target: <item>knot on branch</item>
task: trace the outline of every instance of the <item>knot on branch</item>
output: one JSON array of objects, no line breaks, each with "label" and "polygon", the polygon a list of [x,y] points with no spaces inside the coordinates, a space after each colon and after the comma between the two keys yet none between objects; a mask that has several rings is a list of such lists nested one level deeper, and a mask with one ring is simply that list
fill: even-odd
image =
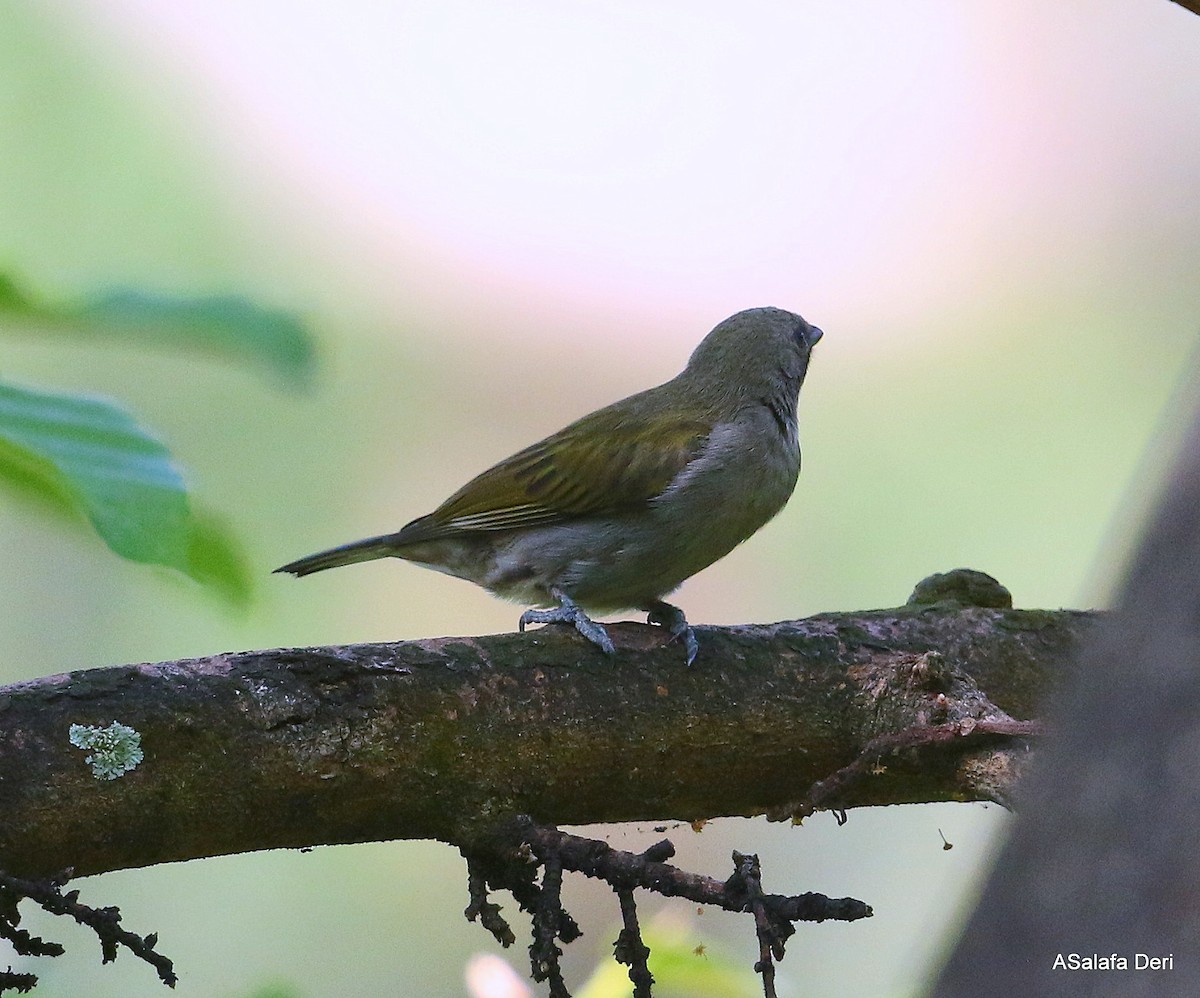
[{"label": "knot on branch", "polygon": [[1011,593],[994,577],[976,570],[960,568],[943,573],[932,574],[918,583],[907,601],[907,605],[932,605],[944,602],[950,602],[970,606],[1010,609],[1014,606]]}]

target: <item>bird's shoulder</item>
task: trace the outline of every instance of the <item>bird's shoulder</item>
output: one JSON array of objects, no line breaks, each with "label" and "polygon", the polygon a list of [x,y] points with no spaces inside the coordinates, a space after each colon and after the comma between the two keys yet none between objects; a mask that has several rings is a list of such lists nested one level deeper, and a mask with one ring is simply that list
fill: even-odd
[{"label": "bird's shoulder", "polygon": [[410,525],[420,534],[413,541],[474,531],[490,531],[561,522],[633,508],[661,494],[703,452],[714,427],[714,416],[702,408],[659,404],[651,390],[585,416],[556,433],[524,449],[477,476],[433,512]]}]

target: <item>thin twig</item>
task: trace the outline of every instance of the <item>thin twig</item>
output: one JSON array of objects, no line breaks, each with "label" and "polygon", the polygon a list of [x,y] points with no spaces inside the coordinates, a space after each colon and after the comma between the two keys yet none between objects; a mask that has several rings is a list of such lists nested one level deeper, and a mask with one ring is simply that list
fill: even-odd
[{"label": "thin twig", "polygon": [[570,998],[562,977],[559,960],[562,950],[554,943],[560,932],[562,865],[556,853],[550,852],[543,857],[543,875],[541,889],[533,914],[533,941],[530,947],[532,974],[535,981],[549,980],[549,998]]},{"label": "thin twig", "polygon": [[93,908],[78,902],[79,892],[74,890],[64,894],[61,889],[69,879],[69,872],[44,880],[26,880],[0,872],[0,887],[9,899],[2,905],[6,917],[0,921],[0,927],[12,929],[4,935],[16,944],[16,936],[23,944],[41,947],[42,955],[60,955],[62,947],[52,943],[45,943],[15,928],[15,921],[11,917],[13,897],[30,899],[52,915],[68,915],[80,924],[91,928],[100,941],[103,964],[116,960],[119,948],[123,946],[136,956],[153,966],[164,984],[173,988],[177,980],[171,960],[156,951],[157,935],[153,933],[143,937],[120,927],[121,912],[115,907]]},{"label": "thin twig", "polygon": [[[561,858],[563,868],[605,881],[614,887],[641,887],[667,897],[682,897],[699,904],[709,905],[736,912],[749,910],[744,899],[728,891],[725,883],[629,852],[614,849],[605,842],[589,839],[537,824],[527,817],[515,822],[512,833],[533,846],[536,852],[553,848]],[[797,896],[763,895],[763,902],[772,916],[790,921],[855,920],[872,915],[870,906],[852,898],[830,898],[820,893],[806,893]]]},{"label": "thin twig", "polygon": [[782,959],[785,953],[785,941],[794,931],[792,924],[772,915],[765,903],[761,883],[761,868],[757,855],[745,855],[734,850],[732,857],[736,871],[726,883],[729,890],[736,895],[744,897],[747,906],[754,916],[760,955],[753,969],[763,977],[764,998],[776,998],[774,961]]},{"label": "thin twig", "polygon": [[[618,897],[623,926],[614,945],[615,958],[628,967],[634,998],[650,998],[653,980],[648,963],[650,952],[641,937],[633,891],[640,887],[665,897],[681,897],[734,912],[752,912],[760,945],[760,958],[755,968],[763,977],[766,998],[774,997],[774,961],[783,958],[785,941],[795,932],[794,921],[854,920],[872,915],[870,906],[851,898],[832,899],[817,893],[789,896],[764,894],[761,885],[761,873],[757,857],[734,853],[735,873],[725,882],[687,872],[662,861],[674,855],[674,845],[665,838],[639,854],[612,848],[608,843],[567,833],[538,823],[528,816],[518,816],[495,830],[486,839],[462,850],[468,861],[469,888],[473,902],[467,909],[468,918],[486,912],[486,885],[508,888],[533,919],[533,942],[530,949],[533,978],[538,981],[549,981],[550,998],[569,998],[560,970],[561,949],[554,943],[556,938],[567,944],[581,934],[577,924],[562,907],[560,894],[564,870],[606,881]],[[543,869],[540,887],[534,880],[535,863]]]},{"label": "thin twig", "polygon": [[464,913],[469,922],[479,920],[483,927],[491,933],[503,947],[508,948],[515,943],[515,935],[507,922],[500,913],[501,906],[488,900],[488,889],[486,875],[479,862],[468,856],[468,886],[470,902]]},{"label": "thin twig", "polygon": [[[990,738],[1024,738],[1044,736],[1046,726],[1038,720],[984,719],[933,725],[917,725],[898,732],[881,735],[868,742],[855,760],[812,786],[804,799],[797,803],[768,811],[768,820],[800,820],[811,815],[831,801],[839,799],[855,782],[875,772],[882,758],[903,751],[939,746],[958,741],[963,743]],[[839,817],[838,824],[845,824]]]},{"label": "thin twig", "polygon": [[642,940],[632,888],[620,888],[616,890],[621,912],[623,927],[614,945],[614,958],[629,968],[628,974],[633,986],[633,998],[651,998],[651,990],[654,980],[648,966],[649,949]]}]

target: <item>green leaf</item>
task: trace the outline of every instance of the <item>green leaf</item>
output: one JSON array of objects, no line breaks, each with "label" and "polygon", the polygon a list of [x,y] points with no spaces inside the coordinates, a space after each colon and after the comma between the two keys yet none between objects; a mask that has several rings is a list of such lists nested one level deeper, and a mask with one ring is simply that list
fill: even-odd
[{"label": "green leaf", "polygon": [[105,337],[122,339],[135,344],[197,350],[220,357],[246,359],[266,364],[293,383],[310,379],[315,363],[315,341],[303,323],[290,313],[263,308],[237,296],[182,298],[126,288],[111,288],[73,305],[60,305],[36,299],[21,288],[11,276],[0,272],[0,326],[19,331],[36,331],[90,338]]},{"label": "green leaf", "polygon": [[88,518],[107,545],[116,553],[133,561],[174,567],[219,590],[227,599],[243,603],[249,590],[244,570],[230,537],[213,518],[192,515],[184,482],[167,449],[115,403],[99,398],[52,393],[0,382],[0,478],[53,508],[77,511]]},{"label": "green leaf", "polygon": [[117,553],[133,560],[185,568],[189,511],[183,480],[165,447],[142,430],[128,414],[110,402],[96,398],[56,394],[0,383],[0,438],[4,444],[5,465],[14,465],[27,486],[43,489],[58,501],[66,500],[88,516],[106,543]]},{"label": "green leaf", "polygon": [[0,314],[7,313],[12,316],[23,316],[36,315],[38,309],[24,294],[8,274],[0,272]]},{"label": "green leaf", "polygon": [[240,545],[226,521],[217,514],[193,504],[191,533],[189,539],[187,572],[192,578],[214,590],[228,602],[236,606],[245,606],[253,596],[253,588],[249,568]]},{"label": "green leaf", "polygon": [[[654,994],[663,998],[677,998],[681,996],[712,998],[751,998],[762,993],[760,979],[747,963],[741,963],[714,948],[697,946],[697,930],[692,926],[674,921],[670,912],[663,912],[643,932],[643,940],[651,951],[647,965],[655,979]],[[628,998],[631,988],[627,968],[610,957],[602,961],[577,993],[577,998]]]},{"label": "green leaf", "polygon": [[279,373],[294,381],[303,381],[311,377],[315,356],[313,340],[301,322],[286,312],[265,309],[237,296],[178,299],[127,289],[113,289],[91,299],[67,315],[80,326],[99,332],[110,332],[138,342],[196,348],[221,356],[244,356],[251,360],[265,361]]}]

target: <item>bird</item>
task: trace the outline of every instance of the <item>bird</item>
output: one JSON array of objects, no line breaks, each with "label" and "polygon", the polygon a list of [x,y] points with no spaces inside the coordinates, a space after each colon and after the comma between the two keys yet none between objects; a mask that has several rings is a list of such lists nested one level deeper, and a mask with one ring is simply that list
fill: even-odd
[{"label": "bird", "polygon": [[812,349],[824,333],[797,314],[773,306],[743,310],[719,323],[694,350],[683,371],[671,380],[590,413],[479,474],[429,514],[414,519],[398,531],[355,541],[293,561],[274,571],[299,577],[352,563],[394,557],[476,583],[500,597],[530,605],[517,625],[566,623],[608,655],[616,650],[605,627],[588,616],[637,609],[684,646],[688,667],[698,655],[698,640],[682,609],[663,600],[686,580],[730,552],[780,512],[792,494],[801,468],[796,407]]}]

